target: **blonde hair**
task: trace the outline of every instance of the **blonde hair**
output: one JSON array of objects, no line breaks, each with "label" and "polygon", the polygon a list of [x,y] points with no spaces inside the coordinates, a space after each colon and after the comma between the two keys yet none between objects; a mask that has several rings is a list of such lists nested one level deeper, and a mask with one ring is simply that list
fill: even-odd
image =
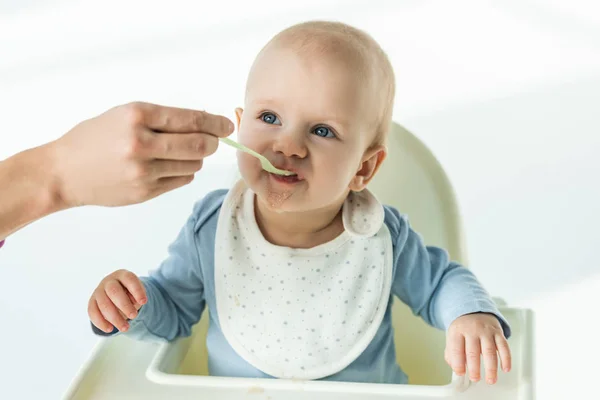
[{"label": "blonde hair", "polygon": [[280,32],[275,36],[264,46],[259,55],[272,46],[291,46],[302,55],[303,53],[310,54],[335,55],[351,63],[358,73],[360,77],[368,82],[376,82],[375,89],[380,102],[377,115],[374,122],[375,138],[372,146],[385,143],[391,123],[395,93],[395,77],[392,66],[387,55],[376,41],[366,32],[341,22],[327,21],[309,21],[294,25]]}]

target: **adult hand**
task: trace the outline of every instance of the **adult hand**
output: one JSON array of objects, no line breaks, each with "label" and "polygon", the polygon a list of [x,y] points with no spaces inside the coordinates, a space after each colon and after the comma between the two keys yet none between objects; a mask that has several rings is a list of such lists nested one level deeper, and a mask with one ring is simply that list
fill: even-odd
[{"label": "adult hand", "polygon": [[228,136],[234,129],[233,123],[227,118],[200,111],[168,107],[145,103],[132,103],[113,108],[102,114],[79,124],[61,138],[50,144],[52,161],[58,181],[58,194],[65,208],[84,205],[119,206],[142,202],[191,182],[195,173],[201,169],[204,158],[215,152],[218,146],[218,137]]}]

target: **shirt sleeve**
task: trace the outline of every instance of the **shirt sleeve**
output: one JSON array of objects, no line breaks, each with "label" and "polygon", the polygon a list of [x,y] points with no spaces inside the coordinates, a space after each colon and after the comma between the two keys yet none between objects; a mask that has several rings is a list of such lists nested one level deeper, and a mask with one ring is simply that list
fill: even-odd
[{"label": "shirt sleeve", "polygon": [[500,312],[490,296],[471,271],[458,263],[450,261],[448,253],[444,250],[436,247],[424,245],[422,238],[410,226],[407,220],[392,208],[386,208],[386,218],[390,227],[394,249],[394,272],[392,286],[392,292],[402,301],[409,306],[414,314],[420,316],[430,325],[443,330],[447,330],[452,322],[460,316],[473,313],[490,313],[497,317],[507,338],[511,335],[510,327],[504,316]]},{"label": "shirt sleeve", "polygon": [[136,318],[129,321],[130,327],[128,331],[121,333],[115,328],[111,333],[106,334],[92,325],[93,332],[102,336],[111,336],[117,334],[123,334],[138,340],[170,341],[178,337],[190,335],[192,327],[198,322],[205,307],[204,286],[198,251],[197,234],[199,210],[203,202],[201,201],[195,205],[194,210],[175,240],[168,248],[168,255],[158,268],[145,277],[140,277],[146,291],[147,303],[141,307]]}]

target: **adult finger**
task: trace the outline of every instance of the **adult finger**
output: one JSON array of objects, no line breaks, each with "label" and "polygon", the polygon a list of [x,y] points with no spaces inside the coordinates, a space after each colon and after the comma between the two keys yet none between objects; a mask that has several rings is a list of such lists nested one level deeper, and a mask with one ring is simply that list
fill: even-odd
[{"label": "adult finger", "polygon": [[159,160],[151,161],[150,167],[152,172],[152,177],[155,179],[193,175],[201,169],[203,165],[203,160],[193,161],[181,161]]},{"label": "adult finger", "polygon": [[162,178],[158,180],[156,187],[152,190],[150,194],[150,198],[153,198],[188,184],[193,181],[195,175],[189,175],[187,176]]},{"label": "adult finger", "polygon": [[153,130],[158,132],[175,133],[200,132],[207,133],[217,136],[226,136],[232,133],[234,129],[233,123],[226,117],[209,113],[204,111],[179,108],[169,107],[146,103],[135,103],[130,105],[134,118],[138,117],[134,114],[141,112],[144,125]]},{"label": "adult finger", "polygon": [[502,335],[495,335],[495,341],[498,352],[500,356],[500,361],[502,368],[504,372],[509,372],[512,367],[512,359],[511,352],[507,339]]},{"label": "adult finger", "polygon": [[483,360],[485,369],[485,376],[487,384],[493,384],[497,381],[498,364],[498,360],[496,344],[494,338],[485,336],[481,338],[481,351],[483,356]]},{"label": "adult finger", "polygon": [[200,160],[214,153],[218,147],[218,137],[205,133],[178,133],[172,134],[156,133],[152,133],[152,137],[150,140],[148,156],[150,158],[169,160]]},{"label": "adult finger", "polygon": [[111,333],[113,329],[113,325],[104,318],[99,308],[95,297],[92,297],[88,304],[88,315],[92,323],[99,329],[107,333]]},{"label": "adult finger", "polygon": [[481,346],[479,337],[468,337],[465,341],[466,356],[467,362],[467,367],[469,371],[469,376],[471,381],[475,382],[479,381],[480,377],[480,364]]},{"label": "adult finger", "polygon": [[98,290],[96,296],[98,307],[101,312],[103,317],[111,324],[122,332],[128,330],[128,324],[125,319],[120,313],[115,305],[112,301],[103,290]]},{"label": "adult finger", "polygon": [[144,286],[138,277],[133,273],[129,271],[124,270],[119,273],[118,278],[120,282],[127,291],[132,295],[136,302],[140,304],[140,305],[145,304],[147,300],[146,295],[146,291]]}]

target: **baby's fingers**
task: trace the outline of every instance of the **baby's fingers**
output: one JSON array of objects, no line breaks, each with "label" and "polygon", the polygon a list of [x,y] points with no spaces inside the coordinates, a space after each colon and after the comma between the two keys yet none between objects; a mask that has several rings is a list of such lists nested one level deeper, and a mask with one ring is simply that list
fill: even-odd
[{"label": "baby's fingers", "polygon": [[92,297],[88,304],[88,315],[92,323],[99,329],[107,333],[111,333],[114,329],[113,325],[104,318],[97,304],[95,297]]},{"label": "baby's fingers", "polygon": [[137,316],[137,311],[131,301],[127,293],[119,281],[115,280],[111,280],[106,283],[104,288],[107,296],[118,309],[126,318],[132,319]]},{"label": "baby's fingers", "polygon": [[146,292],[144,287],[142,283],[138,277],[133,273],[129,271],[121,270],[119,276],[119,280],[124,287],[132,294],[136,302],[141,305],[145,304],[147,300],[146,297]]},{"label": "baby's fingers", "polygon": [[466,372],[465,367],[465,340],[463,336],[458,334],[452,334],[448,339],[447,344],[446,357],[449,364],[455,373],[460,376],[464,376]]},{"label": "baby's fingers", "polygon": [[104,318],[110,323],[122,332],[126,331],[128,328],[128,324],[115,305],[112,301],[103,290],[98,290],[95,296],[97,301],[98,307]]},{"label": "baby's fingers", "polygon": [[479,381],[480,377],[480,358],[481,350],[480,339],[477,337],[471,337],[466,339],[466,349],[467,367],[469,370],[469,376],[471,381],[475,382]]},{"label": "baby's fingers", "polygon": [[127,292],[127,294],[131,302],[137,311],[138,310],[142,307],[141,306],[135,299],[131,293]]},{"label": "baby's fingers", "polygon": [[496,383],[497,377],[498,365],[498,361],[496,344],[493,338],[485,336],[481,338],[481,347],[485,369],[486,381],[488,384],[492,384]]},{"label": "baby's fingers", "polygon": [[512,367],[512,360],[510,348],[506,339],[503,335],[496,335],[495,340],[496,345],[500,356],[501,365],[504,372],[509,372]]}]

